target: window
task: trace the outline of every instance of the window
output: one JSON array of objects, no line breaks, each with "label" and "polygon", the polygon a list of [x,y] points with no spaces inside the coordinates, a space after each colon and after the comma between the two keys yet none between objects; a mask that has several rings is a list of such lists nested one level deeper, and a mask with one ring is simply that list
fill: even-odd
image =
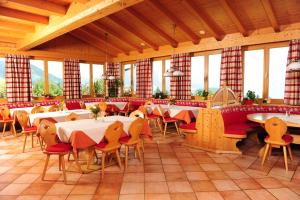
[{"label": "window", "polygon": [[248,90],[254,91],[257,96],[258,94],[258,97],[262,97],[263,93],[263,86],[264,56],[264,49],[261,49],[257,50],[245,51],[244,60],[244,94],[245,96]]},{"label": "window", "polygon": [[201,92],[204,88],[204,64],[205,66],[204,60],[204,56],[199,56],[195,57],[192,57],[191,60],[191,90],[192,94],[195,94],[195,92],[200,90]]},{"label": "window", "polygon": [[152,81],[153,85],[152,90],[153,88],[153,94],[158,93],[162,91],[162,60],[158,60],[160,61],[153,61],[152,74]]},{"label": "window", "polygon": [[79,66],[80,64],[80,69],[81,85],[81,94],[84,95],[90,95],[90,65],[86,63],[80,63]]},{"label": "window", "polygon": [[282,47],[280,48],[271,48],[269,51],[269,98],[278,99],[284,99],[285,80],[285,76],[287,61],[289,47]]},{"label": "window", "polygon": [[125,94],[131,93],[131,64],[125,64],[123,70],[124,68],[124,85],[123,89]]},{"label": "window", "polygon": [[6,79],[5,74],[5,58],[0,58],[0,98],[4,98],[6,97],[6,93],[5,80]]},{"label": "window", "polygon": [[58,61],[48,61],[48,70],[49,88],[49,93],[53,96],[62,96],[63,94],[63,63]]},{"label": "window", "polygon": [[42,60],[30,60],[31,75],[32,85],[32,94],[34,97],[38,97],[43,96],[45,87],[44,74],[45,70],[44,69],[44,61]]},{"label": "window", "polygon": [[136,64],[133,64],[133,88],[135,94],[136,91]]},{"label": "window", "polygon": [[104,93],[104,80],[102,79],[101,78],[103,74],[104,66],[100,64],[94,64],[92,65],[93,75],[93,84],[94,92],[96,96],[101,95],[105,94]]},{"label": "window", "polygon": [[[165,87],[166,95],[168,95],[169,97],[170,93],[170,77],[165,77]],[[170,60],[165,60],[165,72],[168,70],[170,70]]]},{"label": "window", "polygon": [[214,93],[219,89],[220,85],[220,77],[221,59],[221,54],[215,54],[213,55],[209,55],[208,60],[209,64],[208,69],[208,87],[209,93]]}]

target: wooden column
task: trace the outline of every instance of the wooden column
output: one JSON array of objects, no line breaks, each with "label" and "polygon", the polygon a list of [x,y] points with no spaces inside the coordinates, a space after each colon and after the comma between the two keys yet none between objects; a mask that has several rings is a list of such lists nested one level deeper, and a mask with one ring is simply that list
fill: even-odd
[{"label": "wooden column", "polygon": [[45,94],[49,94],[49,86],[48,71],[48,60],[44,60],[44,92]]},{"label": "wooden column", "polygon": [[205,54],[204,59],[204,90],[208,91],[208,86],[209,88],[208,83],[208,78],[210,77],[208,77],[209,61],[209,54]]},{"label": "wooden column", "polygon": [[264,70],[263,75],[264,79],[263,84],[263,94],[262,98],[265,99],[263,98],[268,98],[269,88],[269,48],[265,47],[264,50]]},{"label": "wooden column", "polygon": [[89,82],[90,88],[90,95],[91,97],[95,97],[96,96],[94,92],[93,77],[93,70],[92,63],[89,63],[90,73],[90,84]]}]

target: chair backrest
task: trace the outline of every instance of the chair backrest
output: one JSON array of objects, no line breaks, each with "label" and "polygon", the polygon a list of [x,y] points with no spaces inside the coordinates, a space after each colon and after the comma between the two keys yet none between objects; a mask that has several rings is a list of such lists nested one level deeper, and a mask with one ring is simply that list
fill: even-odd
[{"label": "chair backrest", "polygon": [[31,114],[40,113],[48,112],[47,111],[47,109],[41,106],[36,106],[31,110]]},{"label": "chair backrest", "polygon": [[151,101],[146,101],[144,105],[153,105],[155,104]]},{"label": "chair backrest", "polygon": [[129,144],[131,142],[135,142],[139,140],[142,129],[145,121],[141,118],[138,118],[134,120],[131,124],[129,128],[129,133],[131,137],[129,141],[128,140]]},{"label": "chair backrest", "polygon": [[8,107],[6,106],[1,106],[0,109],[0,118],[5,119],[9,119],[10,117],[10,111]]},{"label": "chair backrest", "polygon": [[24,129],[28,127],[29,125],[30,127],[29,120],[29,114],[24,110],[17,110],[15,113],[17,119],[19,123],[22,128],[23,132],[24,130]]},{"label": "chair backrest", "polygon": [[99,107],[101,111],[101,112],[105,112],[107,108],[107,104],[105,102],[101,102],[99,103]]},{"label": "chair backrest", "polygon": [[53,105],[48,108],[48,112],[55,112],[60,110],[60,109],[58,105]]},{"label": "chair backrest", "polygon": [[119,144],[119,140],[123,132],[124,132],[123,127],[123,123],[119,121],[117,121],[110,125],[109,125],[105,132],[104,136],[108,143],[105,147],[106,148],[111,148],[118,147],[120,143]]},{"label": "chair backrest", "polygon": [[139,110],[134,110],[136,111],[131,112],[129,116],[131,118],[135,119],[141,117],[139,118],[144,118],[144,113],[143,112]]},{"label": "chair backrest", "polygon": [[77,114],[72,112],[73,113],[71,113],[65,117],[65,120],[68,121],[75,121],[80,119],[80,115]]},{"label": "chair backrest", "polygon": [[86,109],[86,106],[84,102],[82,102],[84,101],[80,102],[80,105],[81,109]]},{"label": "chair backrest", "polygon": [[57,144],[57,140],[56,127],[54,123],[49,121],[45,119],[41,121],[38,129],[38,133],[41,137],[44,142],[45,142],[47,146],[51,146]]},{"label": "chair backrest", "polygon": [[269,141],[272,142],[279,143],[283,142],[282,137],[287,131],[287,127],[286,123],[282,120],[276,117],[274,117],[267,120],[266,119],[265,125],[265,129],[269,135]]}]

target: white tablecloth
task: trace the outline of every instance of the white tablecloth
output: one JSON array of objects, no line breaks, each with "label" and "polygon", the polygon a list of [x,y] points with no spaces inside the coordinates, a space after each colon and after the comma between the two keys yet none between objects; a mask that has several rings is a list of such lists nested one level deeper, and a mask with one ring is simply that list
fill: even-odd
[{"label": "white tablecloth", "polygon": [[[196,118],[198,114],[200,108],[198,107],[186,106],[170,105],[160,105],[165,111],[166,113],[168,110],[169,115],[172,117],[176,116],[180,111],[185,110],[191,111]],[[155,108],[158,108],[158,105],[147,105],[146,108],[149,114],[152,113]]]},{"label": "white tablecloth", "polygon": [[123,128],[126,133],[128,133],[129,127],[131,123],[134,119],[128,118],[130,117],[120,116],[111,116],[109,117],[99,118],[98,120],[92,119],[87,119],[76,121],[72,121],[56,123],[57,133],[60,140],[64,142],[69,142],[69,139],[73,131],[81,131],[83,132],[94,141],[98,143],[103,139],[105,131],[109,125],[118,120],[122,122],[123,124]]},{"label": "white tablecloth", "polygon": [[[32,109],[35,107],[24,107],[22,108],[14,108],[10,109],[10,114],[13,115],[14,111],[23,110],[24,110],[28,113],[30,114]],[[41,106],[47,109],[48,111],[48,108],[51,106]]]},{"label": "white tablecloth", "polygon": [[[123,109],[128,102],[104,102],[107,104],[112,104],[119,108],[121,111]],[[85,103],[85,104],[87,108],[91,106],[93,106],[99,104],[99,102],[87,102],[89,103]]]},{"label": "white tablecloth", "polygon": [[29,116],[31,125],[33,123],[35,119],[40,118],[49,118],[49,117],[54,119],[55,121],[59,122],[63,122],[65,121],[65,117],[69,115],[71,112],[75,113],[79,115],[81,119],[88,119],[92,116],[90,111],[88,110],[83,109],[80,109],[76,110],[70,110],[66,111],[50,112],[42,113],[30,114]]}]

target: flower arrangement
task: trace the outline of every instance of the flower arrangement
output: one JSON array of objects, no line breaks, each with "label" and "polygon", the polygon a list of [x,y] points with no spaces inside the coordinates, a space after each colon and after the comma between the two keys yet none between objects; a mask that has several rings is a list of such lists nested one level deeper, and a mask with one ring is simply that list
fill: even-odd
[{"label": "flower arrangement", "polygon": [[176,99],[174,98],[170,98],[169,103],[171,105],[175,105],[176,103]]},{"label": "flower arrangement", "polygon": [[60,101],[59,105],[58,103],[59,110],[63,111],[65,107],[65,101],[63,100],[61,101]]},{"label": "flower arrangement", "polygon": [[100,108],[98,105],[95,105],[89,108],[89,109],[92,113],[95,120],[97,120],[98,116],[99,116]]},{"label": "flower arrangement", "polygon": [[109,100],[109,96],[105,96],[104,98],[105,102],[108,102]]}]

